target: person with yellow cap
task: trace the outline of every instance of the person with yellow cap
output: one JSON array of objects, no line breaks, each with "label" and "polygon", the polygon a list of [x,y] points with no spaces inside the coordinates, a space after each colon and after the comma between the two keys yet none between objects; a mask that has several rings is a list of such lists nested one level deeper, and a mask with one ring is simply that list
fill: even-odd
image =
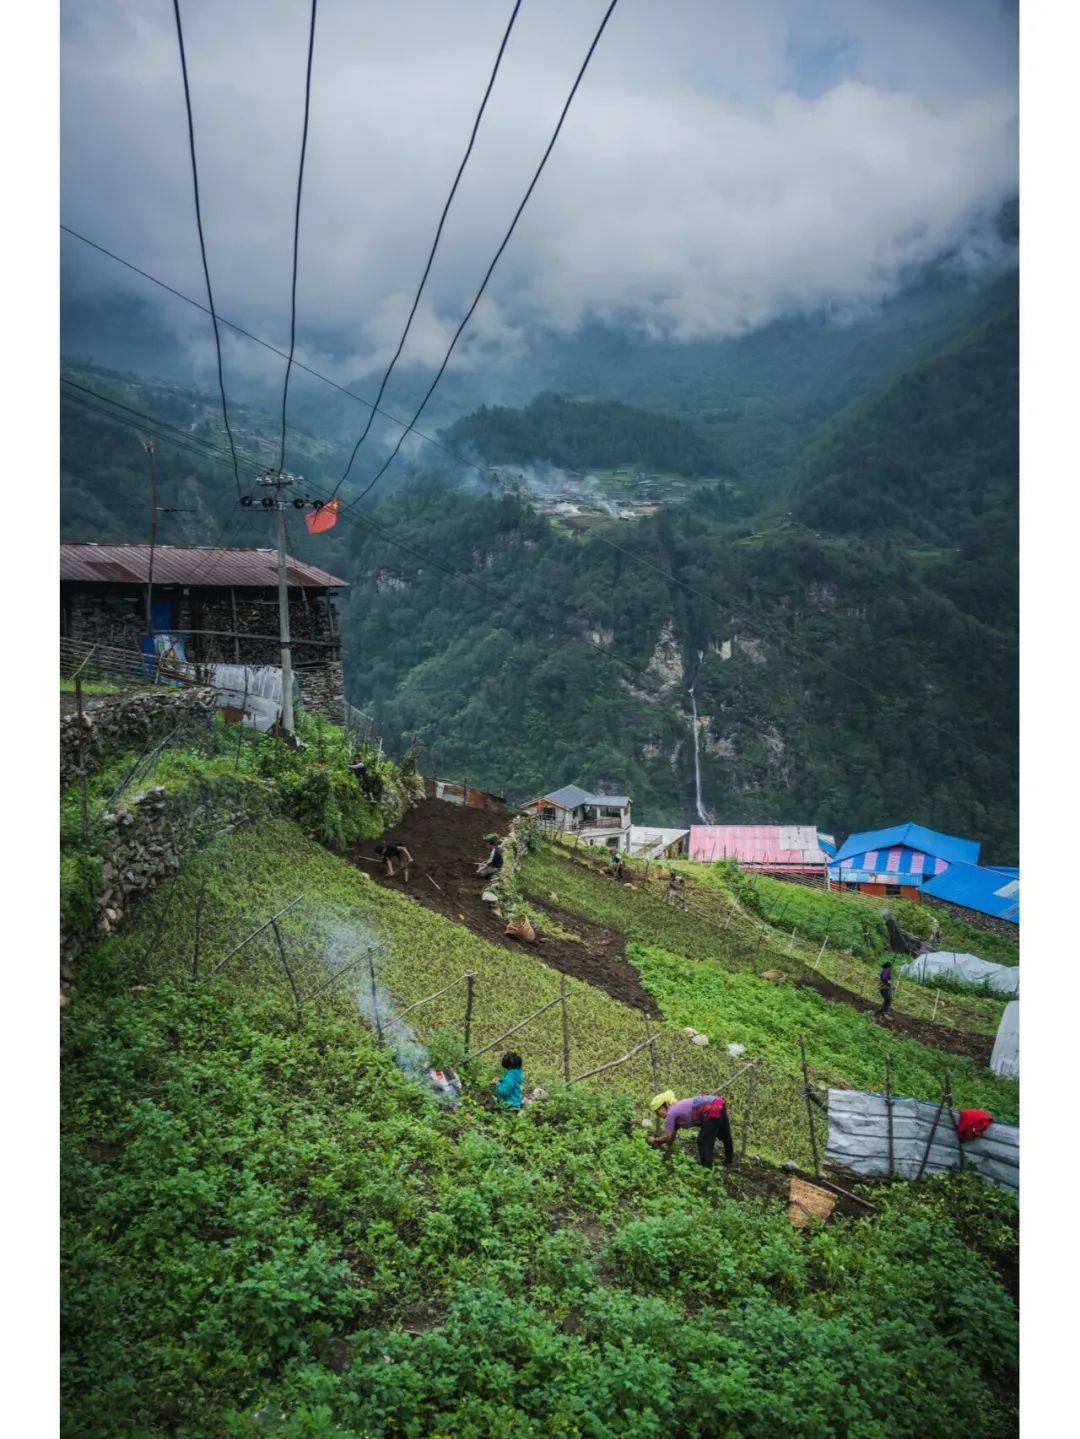
[{"label": "person with yellow cap", "polygon": [[716,1140],[720,1139],[724,1147],[724,1165],[731,1165],[734,1160],[734,1148],[728,1109],[724,1099],[717,1095],[697,1096],[678,1101],[674,1092],[669,1090],[658,1094],[650,1101],[650,1107],[664,1123],[662,1134],[648,1136],[648,1144],[655,1146],[672,1145],[680,1128],[697,1128],[699,1160],[703,1167],[712,1167]]}]

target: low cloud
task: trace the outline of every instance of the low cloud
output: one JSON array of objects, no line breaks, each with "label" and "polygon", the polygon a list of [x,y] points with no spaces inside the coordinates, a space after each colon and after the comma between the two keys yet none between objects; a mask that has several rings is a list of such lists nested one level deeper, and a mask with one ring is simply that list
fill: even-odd
[{"label": "low cloud", "polygon": [[[462,357],[524,347],[535,327],[571,330],[589,318],[672,338],[735,335],[786,314],[826,311],[840,319],[882,302],[916,266],[948,250],[970,266],[999,261],[992,217],[1017,185],[1014,7],[992,1],[782,0],[676,3],[624,0],[616,11],[544,175],[469,333]],[[323,0],[319,14],[301,258],[299,327],[306,353],[348,376],[384,361],[392,350],[508,14],[509,3],[422,1],[403,6]],[[302,0],[253,0],[228,6],[191,0],[183,8],[216,301],[225,314],[284,345],[307,6]],[[68,1],[63,18],[63,219],[190,293],[202,295],[175,40],[169,8]],[[429,365],[440,357],[526,185],[603,8],[600,2],[525,3],[404,358]],[[146,288],[67,239],[64,280],[70,294],[106,294],[118,287]]]}]

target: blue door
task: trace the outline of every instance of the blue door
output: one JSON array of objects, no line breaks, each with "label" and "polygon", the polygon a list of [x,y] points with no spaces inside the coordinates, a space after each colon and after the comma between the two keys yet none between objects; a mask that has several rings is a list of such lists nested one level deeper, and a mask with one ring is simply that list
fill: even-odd
[{"label": "blue door", "polygon": [[144,634],[142,641],[143,653],[154,658],[147,661],[145,667],[148,674],[154,674],[156,670],[157,647],[154,636],[165,634],[172,630],[176,623],[176,600],[172,597],[166,596],[151,599],[151,623],[155,635]]}]

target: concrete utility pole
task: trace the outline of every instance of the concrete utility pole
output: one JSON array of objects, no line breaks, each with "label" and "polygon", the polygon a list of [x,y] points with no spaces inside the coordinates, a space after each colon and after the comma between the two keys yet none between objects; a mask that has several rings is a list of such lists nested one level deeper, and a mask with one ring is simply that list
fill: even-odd
[{"label": "concrete utility pole", "polygon": [[152,637],[154,633],[152,614],[153,569],[157,537],[157,516],[158,518],[156,456],[153,441],[148,439],[142,442],[149,459],[151,516],[150,521],[150,542],[146,596],[146,610],[145,621],[147,634]]},{"label": "concrete utility pole", "polygon": [[259,483],[273,490],[273,498],[263,504],[277,510],[277,551],[279,626],[281,653],[282,690],[282,727],[288,735],[294,734],[291,651],[287,580],[286,575],[286,538],[284,489],[295,483],[295,477],[278,472],[264,477]]}]

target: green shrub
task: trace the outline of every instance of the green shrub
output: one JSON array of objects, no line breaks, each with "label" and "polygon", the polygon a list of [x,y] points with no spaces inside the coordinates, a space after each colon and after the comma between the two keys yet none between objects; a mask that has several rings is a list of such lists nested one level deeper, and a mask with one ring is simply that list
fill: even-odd
[{"label": "green shrub", "polygon": [[95,898],[102,888],[103,882],[101,859],[94,854],[82,852],[61,853],[60,862],[60,904],[61,924],[66,931],[75,934],[85,934],[92,928],[96,917]]}]

